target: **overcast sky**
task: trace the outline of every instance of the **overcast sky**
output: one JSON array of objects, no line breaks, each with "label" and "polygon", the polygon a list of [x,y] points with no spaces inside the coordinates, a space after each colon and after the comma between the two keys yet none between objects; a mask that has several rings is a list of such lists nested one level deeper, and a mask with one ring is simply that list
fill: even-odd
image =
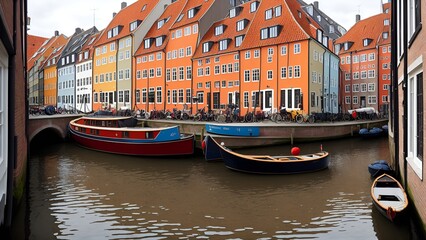
[{"label": "overcast sky", "polygon": [[[119,11],[123,1],[117,0],[76,0],[68,1],[46,0],[30,0],[28,3],[28,15],[31,19],[29,34],[48,38],[54,35],[54,31],[57,30],[67,36],[71,36],[77,27],[87,30],[94,25],[100,30],[107,27],[112,18],[112,14]],[[318,0],[320,9],[329,16],[348,30],[355,22],[355,15],[360,14],[362,19],[375,15],[381,12],[381,2],[386,0]],[[126,0],[128,6],[137,0]],[[314,0],[306,0],[304,1],[311,4]]]}]

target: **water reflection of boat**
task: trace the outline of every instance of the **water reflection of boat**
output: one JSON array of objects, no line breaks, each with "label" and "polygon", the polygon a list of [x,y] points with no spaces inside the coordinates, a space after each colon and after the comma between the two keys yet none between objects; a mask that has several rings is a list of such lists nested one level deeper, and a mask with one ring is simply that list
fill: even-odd
[{"label": "water reflection of boat", "polygon": [[408,205],[408,199],[406,194],[403,188],[399,182],[394,178],[387,174],[383,174],[375,179],[372,185],[371,190],[371,195],[374,205],[379,211],[383,215],[391,221],[395,221],[396,219],[400,218],[404,211]]},{"label": "water reflection of boat", "polygon": [[243,172],[265,174],[288,174],[310,172],[321,170],[327,168],[329,163],[329,153],[324,151],[318,153],[308,154],[297,156],[281,156],[259,155],[246,155],[237,153],[219,144],[210,136],[206,136],[205,143],[205,156],[211,157],[212,156],[218,156],[218,152],[212,153],[207,151],[215,151],[219,150],[221,156],[226,166],[230,169]]},{"label": "water reflection of boat", "polygon": [[145,156],[167,156],[186,155],[193,154],[194,150],[194,135],[190,135],[180,134],[178,126],[159,128],[150,128],[136,127],[137,120],[135,118],[128,116],[121,117],[117,116],[94,115],[92,116],[86,116],[70,121],[69,128],[72,139],[82,146],[94,150],[119,154]]}]

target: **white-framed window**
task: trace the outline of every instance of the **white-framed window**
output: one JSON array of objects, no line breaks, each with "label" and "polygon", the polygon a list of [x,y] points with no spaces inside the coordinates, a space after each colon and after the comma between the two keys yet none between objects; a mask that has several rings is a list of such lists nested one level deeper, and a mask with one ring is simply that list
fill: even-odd
[{"label": "white-framed window", "polygon": [[368,83],[368,92],[374,92],[375,90],[375,83]]},{"label": "white-framed window", "polygon": [[351,97],[349,96],[345,96],[345,104],[349,105],[350,103],[351,105]]},{"label": "white-framed window", "polygon": [[350,92],[350,84],[346,84],[345,87],[345,92],[348,93]]},{"label": "white-framed window", "polygon": [[301,47],[300,43],[296,43],[295,45],[294,43],[294,54],[297,54],[301,53]]},{"label": "white-framed window", "polygon": [[353,104],[358,104],[358,96],[353,96]]}]

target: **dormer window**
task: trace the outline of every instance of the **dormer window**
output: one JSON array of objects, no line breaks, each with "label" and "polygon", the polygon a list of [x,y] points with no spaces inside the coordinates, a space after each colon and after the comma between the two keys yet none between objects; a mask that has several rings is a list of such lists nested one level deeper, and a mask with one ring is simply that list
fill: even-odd
[{"label": "dormer window", "polygon": [[205,53],[209,52],[213,44],[214,43],[210,41],[208,42],[203,43],[203,53]]},{"label": "dormer window", "polygon": [[180,14],[177,20],[175,21],[178,22],[179,22],[183,19],[184,15],[185,14]]},{"label": "dormer window", "polygon": [[259,5],[259,2],[257,1],[255,1],[251,3],[250,6],[250,12],[252,13],[256,11]]},{"label": "dormer window", "polygon": [[244,19],[237,22],[237,31],[239,31],[243,30],[246,26],[248,22],[248,20],[246,19]]},{"label": "dormer window", "polygon": [[274,26],[261,29],[261,40],[267,39],[270,38],[276,38],[280,34],[282,27],[281,25],[278,25]]},{"label": "dormer window", "polygon": [[282,10],[281,4],[280,6],[274,7],[275,17],[277,17],[281,16]]},{"label": "dormer window", "polygon": [[236,15],[236,8],[234,8],[230,10],[229,15],[230,18],[236,17],[237,13]]},{"label": "dormer window", "polygon": [[349,44],[350,43],[346,42],[344,44],[344,49],[345,51],[349,50]]},{"label": "dormer window", "polygon": [[220,40],[219,43],[219,51],[226,50],[228,47],[228,45],[230,41],[230,39],[223,39],[225,40]]},{"label": "dormer window", "polygon": [[269,9],[265,11],[265,20],[273,19],[272,18],[273,13],[272,9]]},{"label": "dormer window", "polygon": [[134,31],[139,25],[142,21],[140,20],[136,20],[138,21],[135,21],[131,23],[130,24],[130,31]]},{"label": "dormer window", "polygon": [[194,17],[198,11],[199,11],[200,7],[197,7],[193,8],[189,10],[188,11],[188,19],[190,19]]},{"label": "dormer window", "polygon": [[317,29],[317,40],[320,42],[322,42],[323,38],[323,31],[319,29]]},{"label": "dormer window", "polygon": [[157,29],[159,29],[170,19],[168,18],[164,19],[158,20],[157,25]]},{"label": "dormer window", "polygon": [[364,39],[363,40],[363,46],[365,47],[369,45],[372,41],[372,39],[366,38]]},{"label": "dormer window", "polygon": [[239,36],[235,37],[235,47],[237,47],[241,46],[242,42],[244,38],[244,35]]},{"label": "dormer window", "polygon": [[216,27],[215,28],[215,35],[217,36],[223,34],[224,31],[226,27],[225,25],[220,25]]},{"label": "dormer window", "polygon": [[113,28],[114,29],[109,30],[107,34],[108,34],[107,38],[112,38],[118,35],[122,29],[124,27],[121,25],[118,26]]},{"label": "dormer window", "polygon": [[385,19],[384,22],[384,26],[386,26],[390,25],[390,23],[389,19]]},{"label": "dormer window", "polygon": [[161,37],[158,37],[155,39],[156,43],[156,47],[160,47],[163,43],[165,37],[163,36],[159,36]]},{"label": "dormer window", "polygon": [[151,46],[151,40],[152,39],[148,38],[144,40],[144,47],[145,49],[149,49]]},{"label": "dormer window", "polygon": [[387,32],[383,32],[382,37],[383,35],[383,39],[388,39],[389,33]]}]

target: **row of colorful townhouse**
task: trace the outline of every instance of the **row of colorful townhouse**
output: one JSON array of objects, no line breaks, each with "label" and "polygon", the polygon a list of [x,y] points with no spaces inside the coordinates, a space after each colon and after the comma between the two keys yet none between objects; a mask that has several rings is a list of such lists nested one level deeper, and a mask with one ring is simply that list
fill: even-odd
[{"label": "row of colorful townhouse", "polygon": [[[281,108],[302,109],[305,113],[320,112],[336,112],[359,107],[372,106],[378,110],[379,104],[369,99],[382,99],[377,87],[368,86],[368,91],[356,101],[355,94],[356,87],[349,88],[353,101],[347,101],[346,81],[342,80],[340,67],[344,68],[346,62],[340,61],[348,55],[358,51],[352,46],[338,55],[334,53],[335,43],[337,47],[360,41],[361,36],[346,31],[318,9],[318,2],[307,4],[299,0],[269,0],[243,1],[237,5],[235,1],[193,0],[140,0],[128,6],[122,2],[122,8],[104,30],[100,32],[95,28],[84,31],[77,28],[75,34],[68,39],[66,44],[39,60],[43,64],[40,68],[32,69],[34,77],[30,78],[33,88],[29,89],[30,105],[54,105],[65,108],[74,108],[80,111],[88,112],[106,108],[123,109],[159,110],[188,109],[193,112],[197,109],[214,110],[223,110],[231,103],[239,106],[241,115],[253,111],[276,111]],[[384,42],[376,37],[368,35],[373,40],[365,49],[374,52],[377,45]],[[374,29],[375,34],[384,27],[382,23]],[[368,77],[373,83],[379,73]],[[366,19],[357,23],[354,27],[363,23]]]}]

